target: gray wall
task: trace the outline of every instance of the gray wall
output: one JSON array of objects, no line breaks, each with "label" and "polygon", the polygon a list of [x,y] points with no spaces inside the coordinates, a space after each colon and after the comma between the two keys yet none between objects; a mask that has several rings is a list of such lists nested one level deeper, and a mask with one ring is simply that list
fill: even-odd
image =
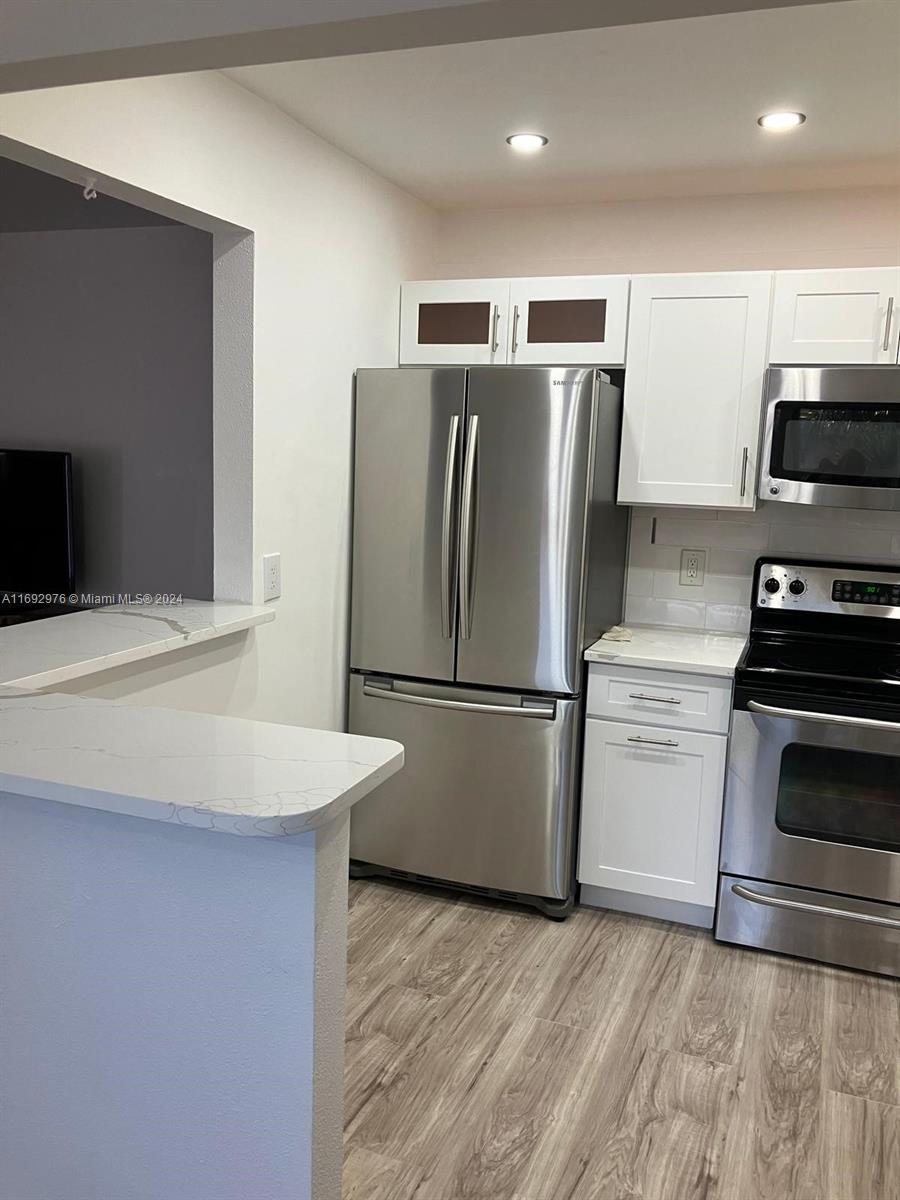
[{"label": "gray wall", "polygon": [[176,226],[0,234],[0,447],[69,449],[74,456],[78,541],[78,583],[82,591],[181,592],[196,599],[213,597],[212,241],[208,233]]},{"label": "gray wall", "polygon": [[178,224],[169,218],[99,192],[93,200],[84,199],[84,186],[0,156],[0,232],[26,232],[70,229],[139,227]]}]

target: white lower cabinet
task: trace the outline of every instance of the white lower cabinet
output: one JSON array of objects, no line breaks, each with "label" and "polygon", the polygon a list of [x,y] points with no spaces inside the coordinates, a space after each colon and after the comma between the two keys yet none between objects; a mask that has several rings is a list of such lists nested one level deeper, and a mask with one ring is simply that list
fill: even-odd
[{"label": "white lower cabinet", "polygon": [[704,733],[588,717],[586,723],[578,879],[582,885],[676,903],[667,912],[662,906],[626,906],[635,911],[689,921],[692,908],[711,910],[715,906],[727,739],[723,733]]}]

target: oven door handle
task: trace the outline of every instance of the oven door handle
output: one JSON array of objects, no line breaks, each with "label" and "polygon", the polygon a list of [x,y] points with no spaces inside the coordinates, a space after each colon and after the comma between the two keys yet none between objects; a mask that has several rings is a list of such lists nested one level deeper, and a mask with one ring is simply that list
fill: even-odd
[{"label": "oven door handle", "polygon": [[867,718],[856,717],[771,706],[751,700],[747,702],[748,710],[767,716],[836,725],[854,728],[863,728],[884,731],[900,732],[900,723]]},{"label": "oven door handle", "polygon": [[733,884],[730,889],[737,896],[753,903],[776,908],[795,910],[833,917],[900,930],[900,921],[894,919],[873,914],[857,913],[832,907],[767,895],[753,890],[741,884]]}]

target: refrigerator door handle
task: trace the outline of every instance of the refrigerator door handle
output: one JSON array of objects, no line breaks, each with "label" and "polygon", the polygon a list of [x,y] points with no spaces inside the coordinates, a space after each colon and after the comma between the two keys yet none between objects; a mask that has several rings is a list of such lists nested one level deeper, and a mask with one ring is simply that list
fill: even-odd
[{"label": "refrigerator door handle", "polygon": [[452,710],[509,716],[554,720],[556,716],[556,706],[554,702],[547,704],[533,704],[529,702],[518,705],[501,705],[463,701],[456,701],[395,691],[389,687],[377,686],[366,680],[363,686],[363,695],[374,699],[385,699],[425,706]]},{"label": "refrigerator door handle", "polygon": [[452,551],[451,538],[453,523],[453,510],[455,494],[456,464],[460,416],[455,414],[450,418],[446,458],[443,503],[441,557],[441,625],[443,639],[452,639],[454,630],[456,565]]},{"label": "refrigerator door handle", "polygon": [[460,636],[464,639],[471,638],[472,622],[472,608],[474,585],[474,497],[476,482],[478,415],[471,415],[468,420],[468,427],[464,466],[460,539]]}]

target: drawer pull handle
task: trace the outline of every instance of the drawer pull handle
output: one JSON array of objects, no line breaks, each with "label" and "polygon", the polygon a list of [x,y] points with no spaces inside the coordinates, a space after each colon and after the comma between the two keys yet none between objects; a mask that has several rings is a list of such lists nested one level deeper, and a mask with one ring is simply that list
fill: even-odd
[{"label": "drawer pull handle", "polygon": [[732,884],[731,891],[737,896],[753,903],[771,907],[805,912],[874,925],[891,929],[900,929],[900,921],[884,916],[853,912],[832,907],[763,894],[739,884]]},{"label": "drawer pull handle", "polygon": [[657,696],[640,693],[629,693],[628,698],[643,701],[653,701],[668,704],[679,705],[683,702],[678,698]]},{"label": "drawer pull handle", "polygon": [[636,735],[632,736],[627,736],[626,741],[633,743],[638,743],[644,745],[656,746],[668,748],[678,747],[679,743],[676,741],[667,739],[663,740],[652,739]]}]

